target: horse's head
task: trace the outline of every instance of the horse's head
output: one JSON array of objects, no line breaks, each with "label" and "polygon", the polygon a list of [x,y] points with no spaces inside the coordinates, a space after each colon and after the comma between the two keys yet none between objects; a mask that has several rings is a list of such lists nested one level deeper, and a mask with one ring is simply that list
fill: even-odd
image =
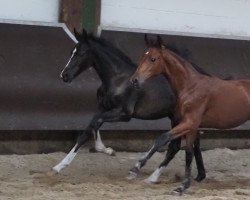
[{"label": "horse's head", "polygon": [[60,75],[64,82],[70,82],[78,75],[83,71],[90,67],[92,64],[92,58],[91,49],[88,40],[88,36],[87,32],[83,29],[82,34],[78,33],[74,28],[74,33],[76,38],[78,42],[75,46],[73,50],[71,52],[71,56],[68,62],[63,70]]},{"label": "horse's head", "polygon": [[162,41],[160,37],[161,36],[157,36],[157,40],[155,41],[148,40],[147,35],[145,35],[145,41],[147,48],[147,49],[139,63],[139,65],[136,71],[132,77],[131,80],[132,83],[137,86],[142,83],[147,79],[153,76],[155,76],[161,73],[162,74],[164,61],[162,53],[162,48],[166,48],[162,45]]}]

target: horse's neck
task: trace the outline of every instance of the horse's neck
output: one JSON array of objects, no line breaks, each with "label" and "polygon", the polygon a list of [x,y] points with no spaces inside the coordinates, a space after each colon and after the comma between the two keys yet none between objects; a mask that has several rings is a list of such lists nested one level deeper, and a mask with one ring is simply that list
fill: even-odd
[{"label": "horse's neck", "polygon": [[115,79],[123,77],[125,79],[132,75],[135,69],[130,65],[129,64],[122,61],[118,61],[115,59],[120,59],[116,57],[112,57],[112,54],[108,54],[104,51],[100,51],[100,49],[97,50],[99,51],[95,51],[95,56],[96,54],[94,67],[103,84],[109,86],[114,80]]},{"label": "horse's neck", "polygon": [[167,76],[172,86],[176,91],[178,93],[183,91],[183,89],[190,85],[194,82],[195,78],[199,76],[200,74],[193,68],[191,64],[186,61],[179,56],[172,52],[168,50],[165,50],[165,52],[163,54],[164,59],[167,66],[163,69],[165,70],[164,72]]}]

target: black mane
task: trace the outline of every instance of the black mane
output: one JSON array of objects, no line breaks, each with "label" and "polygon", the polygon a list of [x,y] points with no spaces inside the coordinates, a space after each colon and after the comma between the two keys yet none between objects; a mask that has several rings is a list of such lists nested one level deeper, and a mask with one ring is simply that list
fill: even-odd
[{"label": "black mane", "polygon": [[96,37],[91,34],[89,34],[88,37],[90,40],[94,41],[104,47],[106,51],[112,53],[110,54],[114,55],[121,60],[126,63],[130,66],[136,67],[136,64],[123,52],[119,49],[117,48],[112,44],[103,38]]},{"label": "black mane", "polygon": [[[104,47],[106,51],[112,53],[110,54],[114,55],[121,60],[126,63],[130,66],[136,67],[137,65],[123,52],[105,39],[103,38],[96,37],[92,34],[89,34],[88,37],[89,39],[94,41]],[[210,76],[212,75],[208,73],[203,69],[198,66],[198,65],[193,62],[191,55],[192,55],[190,50],[186,48],[178,48],[174,45],[164,45],[166,48],[172,51],[186,60],[200,73],[204,75]],[[151,46],[155,46],[154,42],[152,40],[151,42]]]},{"label": "black mane", "polygon": [[[169,45],[164,45],[166,48],[178,55],[189,62],[195,69],[196,70],[200,73],[207,76],[211,76],[211,74],[210,74],[193,62],[192,58],[192,54],[190,50],[186,48],[178,48],[174,45],[171,45],[167,44]],[[160,45],[155,42],[156,41],[150,40],[149,42],[150,46],[158,48],[161,48],[158,46]]]},{"label": "black mane", "polygon": [[183,58],[184,59],[188,61],[198,72],[202,74],[207,76],[211,76],[211,74],[210,74],[203,69],[193,62],[192,58],[192,54],[190,50],[186,48],[181,49],[176,47],[177,46],[171,45],[172,46],[168,45],[165,45],[167,49],[171,50],[172,51]]}]

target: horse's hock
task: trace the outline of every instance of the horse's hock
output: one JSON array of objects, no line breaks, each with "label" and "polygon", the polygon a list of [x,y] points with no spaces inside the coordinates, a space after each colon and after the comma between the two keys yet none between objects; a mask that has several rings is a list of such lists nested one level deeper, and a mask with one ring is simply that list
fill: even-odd
[{"label": "horse's hock", "polygon": [[[72,145],[77,132],[85,129],[96,109],[96,90],[101,83],[94,71],[90,70],[85,72],[70,84],[65,84],[60,80],[59,75],[70,55],[74,43],[66,33],[63,27],[47,25],[28,25],[0,23],[0,67],[1,71],[0,86],[1,95],[0,102],[0,153],[34,153],[60,151],[67,151]],[[187,48],[191,50],[195,63],[210,73],[223,77],[244,78],[250,78],[250,41],[244,41],[201,38],[178,36],[163,36],[164,41],[168,43],[174,43],[179,47]],[[117,150],[134,151],[144,151],[152,144],[157,135],[171,127],[167,118],[155,121],[133,120],[128,123],[110,123],[103,126],[103,134],[104,143],[113,147]],[[217,147],[250,148],[249,122],[233,130],[218,131],[208,130],[214,134],[202,134],[202,149],[209,149]],[[143,34],[111,31],[103,31],[102,36],[115,44],[137,62],[144,47]]]}]

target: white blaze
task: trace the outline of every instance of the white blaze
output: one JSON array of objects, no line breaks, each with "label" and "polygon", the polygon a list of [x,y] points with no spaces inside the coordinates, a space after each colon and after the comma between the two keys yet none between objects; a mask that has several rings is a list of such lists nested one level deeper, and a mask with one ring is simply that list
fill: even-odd
[{"label": "white blaze", "polygon": [[77,50],[76,46],[75,49],[74,49],[70,58],[65,67],[62,71],[60,75],[61,79],[62,77],[63,72],[67,69],[68,66],[75,54]]}]

